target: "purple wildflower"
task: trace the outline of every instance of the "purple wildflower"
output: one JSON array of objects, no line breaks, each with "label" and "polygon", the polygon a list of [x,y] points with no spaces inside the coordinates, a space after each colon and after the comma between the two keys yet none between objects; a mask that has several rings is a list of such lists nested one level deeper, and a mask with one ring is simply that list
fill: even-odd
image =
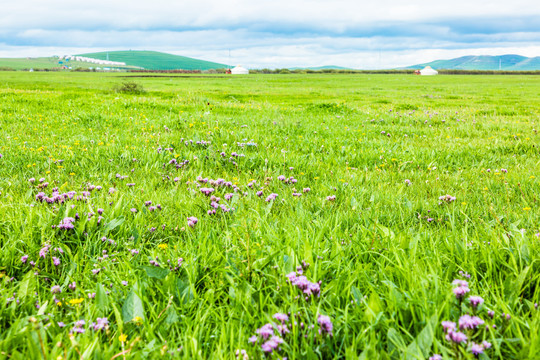
[{"label": "purple wildflower", "polygon": [[467,336],[463,333],[461,332],[449,331],[446,336],[446,340],[451,341],[458,344],[461,343],[466,343],[467,341]]},{"label": "purple wildflower", "polygon": [[55,285],[51,287],[51,293],[56,294],[60,293],[62,292],[60,287],[59,285]]},{"label": "purple wildflower", "polygon": [[286,324],[280,324],[276,326],[278,331],[282,336],[290,332]]},{"label": "purple wildflower", "polygon": [[255,332],[265,340],[267,339],[274,334],[274,330],[272,324],[268,323],[264,325],[261,328],[256,330]]},{"label": "purple wildflower", "polygon": [[459,323],[459,327],[461,330],[468,329],[475,329],[480,325],[484,324],[484,321],[480,318],[476,316],[471,317],[471,316],[466,314],[466,315],[461,316],[458,322]]},{"label": "purple wildflower", "polygon": [[274,314],[273,318],[283,323],[289,320],[289,319],[288,315],[281,313],[278,313]]},{"label": "purple wildflower", "polygon": [[456,200],[456,197],[454,197],[450,195],[446,194],[447,195],[440,196],[439,199],[440,200],[447,203],[450,203]]},{"label": "purple wildflower", "polygon": [[209,196],[211,193],[215,191],[214,188],[200,188],[200,191],[207,196]]},{"label": "purple wildflower", "polygon": [[95,331],[103,330],[108,328],[109,323],[107,318],[97,318],[96,323],[93,323],[92,326],[93,327]]},{"label": "purple wildflower", "polygon": [[55,257],[52,257],[53,261],[53,263],[55,266],[59,266],[61,262],[59,258]]},{"label": "purple wildflower", "polygon": [[455,322],[447,321],[443,321],[442,324],[443,328],[445,332],[454,331],[456,328],[456,324]]},{"label": "purple wildflower", "polygon": [[322,334],[327,334],[332,337],[332,333],[333,325],[331,321],[330,317],[329,317],[325,315],[319,315],[319,316],[317,320],[321,328],[320,331],[322,331]]},{"label": "purple wildflower", "polygon": [[63,219],[57,227],[57,228],[62,229],[66,229],[66,230],[70,229],[74,229],[74,225],[73,224],[75,221],[75,219],[71,217],[67,217]]},{"label": "purple wildflower", "polygon": [[21,257],[21,261],[24,265],[26,263],[29,256],[27,255],[25,255]]},{"label": "purple wildflower", "polygon": [[187,218],[188,222],[188,226],[192,227],[192,228],[197,224],[198,220],[196,217],[189,217]]},{"label": "purple wildflower", "polygon": [[469,301],[474,308],[478,307],[480,305],[484,302],[484,299],[482,297],[478,296],[470,296],[469,299]]},{"label": "purple wildflower", "polygon": [[266,353],[270,353],[274,350],[278,348],[281,343],[283,343],[283,340],[280,338],[276,336],[272,336],[272,338],[261,345],[261,349]]},{"label": "purple wildflower", "polygon": [[45,244],[47,245],[44,245],[42,249],[40,250],[39,255],[41,258],[45,258],[49,250],[50,246],[50,245]]},{"label": "purple wildflower", "polygon": [[72,329],[71,332],[74,333],[72,332],[80,333],[84,333],[85,331],[84,327],[85,323],[85,321],[84,320],[80,320],[76,322],[75,321],[75,325]]},{"label": "purple wildflower", "polygon": [[482,353],[483,353],[484,349],[483,346],[472,342],[471,351],[475,356],[477,356]]},{"label": "purple wildflower", "polygon": [[457,299],[460,299],[464,297],[466,293],[468,293],[470,290],[466,281],[462,280],[454,280],[452,285],[456,285],[458,286],[453,289],[453,291]]},{"label": "purple wildflower", "polygon": [[292,272],[286,275],[286,276],[290,282],[293,282],[294,279],[296,279],[296,274],[297,276],[296,272]]}]

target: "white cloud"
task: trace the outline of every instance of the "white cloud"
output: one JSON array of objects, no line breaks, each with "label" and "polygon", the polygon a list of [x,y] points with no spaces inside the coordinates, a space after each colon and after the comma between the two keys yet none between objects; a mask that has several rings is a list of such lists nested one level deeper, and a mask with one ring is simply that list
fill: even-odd
[{"label": "white cloud", "polygon": [[496,54],[517,53],[527,56],[538,56],[540,39],[540,5],[531,0],[501,1],[469,1],[459,0],[443,3],[420,0],[403,1],[385,0],[369,3],[347,0],[324,1],[320,0],[261,0],[257,1],[239,0],[226,1],[202,0],[195,2],[176,2],[157,0],[142,2],[97,0],[79,3],[60,0],[20,0],[3,4],[0,14],[0,56],[43,56],[105,50],[141,49],[163,51],[229,64],[229,48],[231,52],[230,62],[243,64],[250,67],[273,67],[312,66],[330,64],[358,68],[379,68],[404,66],[444,57],[448,58],[471,54]]}]

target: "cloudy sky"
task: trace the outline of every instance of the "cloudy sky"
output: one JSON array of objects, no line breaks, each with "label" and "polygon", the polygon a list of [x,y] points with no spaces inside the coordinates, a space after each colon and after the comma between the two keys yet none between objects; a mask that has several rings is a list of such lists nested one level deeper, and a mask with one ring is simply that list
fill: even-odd
[{"label": "cloudy sky", "polygon": [[44,56],[82,53],[92,51],[137,49],[161,51],[229,64],[241,64],[249,68],[337,65],[361,69],[389,68],[472,54],[481,55],[518,54],[528,56],[540,56],[540,0],[455,0],[442,2],[413,0],[386,0],[370,1],[338,0],[237,0],[223,1],[207,0],[189,1],[153,0],[149,1],[119,0],[66,1],[62,0],[2,0],[0,15],[0,57]]}]

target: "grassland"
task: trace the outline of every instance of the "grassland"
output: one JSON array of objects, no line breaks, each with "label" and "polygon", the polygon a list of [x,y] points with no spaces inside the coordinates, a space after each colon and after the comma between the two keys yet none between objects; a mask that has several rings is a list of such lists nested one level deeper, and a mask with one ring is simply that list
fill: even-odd
[{"label": "grassland", "polygon": [[202,60],[176,55],[153,51],[116,51],[80,54],[83,56],[97,59],[124,62],[128,65],[140,67],[150,70],[173,70],[177,69],[190,70],[200,70],[221,69],[228,68],[228,65]]},{"label": "grassland", "polygon": [[[0,85],[0,357],[13,359],[210,358],[297,358],[425,359],[440,353],[444,359],[473,359],[480,346],[482,359],[537,359],[540,347],[540,284],[539,138],[537,133],[540,111],[536,103],[540,78],[532,76],[463,76],[351,75],[169,76],[143,77],[114,74],[1,72]],[[143,86],[147,92],[136,95],[111,91],[128,80]],[[458,322],[456,331],[443,330],[442,321]],[[466,343],[444,339],[459,333],[467,336]],[[473,322],[465,315],[478,316]]]}]

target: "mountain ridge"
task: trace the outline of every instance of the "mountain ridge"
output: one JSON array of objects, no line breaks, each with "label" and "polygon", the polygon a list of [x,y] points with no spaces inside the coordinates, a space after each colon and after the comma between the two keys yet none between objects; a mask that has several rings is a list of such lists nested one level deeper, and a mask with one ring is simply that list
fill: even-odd
[{"label": "mountain ridge", "polygon": [[437,60],[433,61],[400,68],[401,69],[419,69],[426,66],[430,66],[435,69],[460,70],[492,70],[517,71],[540,70],[540,57],[529,57],[513,54],[508,54],[499,56],[485,55],[469,55],[451,59],[443,60]]}]

